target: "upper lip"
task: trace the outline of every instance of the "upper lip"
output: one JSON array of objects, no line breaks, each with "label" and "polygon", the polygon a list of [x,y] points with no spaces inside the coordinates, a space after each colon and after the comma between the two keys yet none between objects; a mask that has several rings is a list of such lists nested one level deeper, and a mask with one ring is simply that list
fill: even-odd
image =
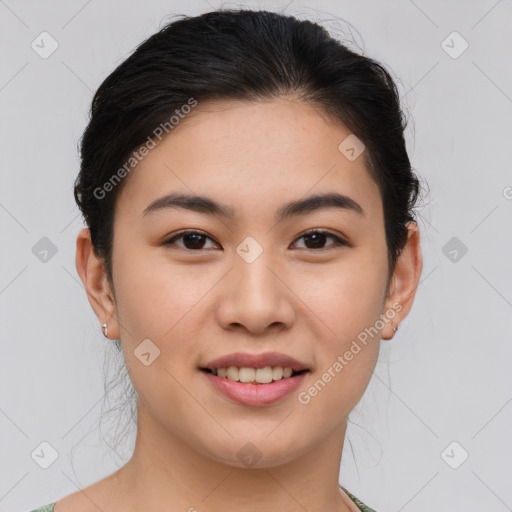
[{"label": "upper lip", "polygon": [[294,358],[285,354],[276,352],[269,352],[258,354],[254,354],[237,352],[220,357],[206,364],[203,368],[211,369],[226,368],[233,366],[238,367],[261,368],[268,366],[278,367],[279,366],[284,368],[288,367],[295,371],[309,370],[308,366]]}]

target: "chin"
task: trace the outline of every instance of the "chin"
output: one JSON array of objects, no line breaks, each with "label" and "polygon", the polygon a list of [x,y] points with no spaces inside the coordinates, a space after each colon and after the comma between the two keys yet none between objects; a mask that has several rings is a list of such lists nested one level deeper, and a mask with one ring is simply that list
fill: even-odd
[{"label": "chin", "polygon": [[[267,433],[256,436],[248,436],[247,433],[235,436],[233,432],[234,437],[228,441],[220,438],[214,447],[211,438],[207,440],[200,451],[207,457],[214,461],[231,467],[252,469],[251,468],[261,469],[277,467],[287,464],[300,457],[303,453],[308,451],[308,447],[304,443],[303,436],[299,445],[292,436],[278,436],[274,439],[269,439]],[[268,432],[273,431],[269,428]]]}]

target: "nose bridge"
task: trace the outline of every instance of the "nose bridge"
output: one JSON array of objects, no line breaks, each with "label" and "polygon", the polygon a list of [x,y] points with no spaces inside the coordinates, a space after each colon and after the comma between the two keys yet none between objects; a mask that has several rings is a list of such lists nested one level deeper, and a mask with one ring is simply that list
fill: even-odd
[{"label": "nose bridge", "polygon": [[260,309],[272,307],[280,291],[277,289],[279,285],[278,281],[275,276],[270,270],[271,265],[270,250],[264,250],[254,239],[242,242],[237,249],[237,254],[234,264],[234,277],[236,280],[237,295],[239,300],[251,302],[252,307]]},{"label": "nose bridge", "polygon": [[249,330],[255,332],[261,332],[271,325],[276,323],[289,325],[293,318],[293,309],[286,292],[286,288],[276,276],[278,271],[275,267],[273,258],[270,250],[265,250],[253,237],[247,237],[236,249],[233,261],[233,268],[229,274],[227,289],[223,290],[218,310],[219,320],[225,329],[234,324],[242,324]]}]

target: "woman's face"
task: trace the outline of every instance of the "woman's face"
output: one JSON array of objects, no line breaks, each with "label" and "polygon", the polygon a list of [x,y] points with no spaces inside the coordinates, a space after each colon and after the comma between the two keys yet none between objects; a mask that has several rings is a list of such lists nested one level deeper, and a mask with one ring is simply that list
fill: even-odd
[{"label": "woman's face", "polygon": [[[411,279],[386,296],[387,254],[382,203],[378,187],[370,177],[352,139],[339,146],[351,133],[344,125],[334,124],[300,101],[276,100],[261,103],[223,102],[199,104],[166,138],[147,154],[127,178],[116,204],[112,263],[115,300],[108,326],[111,339],[120,336],[128,370],[139,397],[139,414],[147,429],[156,428],[210,459],[242,467],[259,458],[258,467],[271,467],[294,459],[344,431],[347,416],[364,393],[375,365],[381,337],[391,338],[394,326],[407,314],[412,296],[400,304],[400,296],[414,288]],[[189,208],[165,198],[169,195],[200,196],[209,202],[189,201]],[[227,367],[244,367],[243,371],[228,370],[228,374],[248,381],[278,379],[269,383],[235,382],[222,376]],[[300,375],[279,379],[281,366],[305,369]],[[329,194],[338,200],[307,202],[310,197]],[[181,234],[194,229],[199,235]],[[305,236],[311,230],[326,232]]]}]

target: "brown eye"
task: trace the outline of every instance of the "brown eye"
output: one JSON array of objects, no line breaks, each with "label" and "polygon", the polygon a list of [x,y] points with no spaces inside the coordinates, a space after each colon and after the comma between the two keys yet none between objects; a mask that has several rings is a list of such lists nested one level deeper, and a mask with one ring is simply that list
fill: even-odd
[{"label": "brown eye", "polygon": [[326,231],[316,230],[312,230],[302,235],[296,240],[304,239],[306,247],[303,248],[310,249],[322,249],[326,248],[325,246],[326,240],[330,238],[336,241],[332,244],[329,244],[327,247],[342,245],[349,245],[349,244],[337,236],[331,233]]},{"label": "brown eye", "polygon": [[[302,235],[297,240],[304,239],[305,247],[298,247],[313,250],[320,250],[342,245],[351,246],[348,242],[329,232],[320,230],[312,230]],[[169,246],[173,246],[187,250],[195,251],[209,248],[204,246],[208,240],[214,240],[201,231],[188,230],[180,233],[165,241],[164,245]],[[334,243],[325,245],[328,239],[334,240]],[[175,242],[182,239],[181,245]]]},{"label": "brown eye", "polygon": [[[183,248],[187,250],[199,250],[204,249],[205,244],[206,240],[213,240],[205,234],[201,232],[197,231],[186,231],[176,235],[164,242],[164,245],[169,246],[175,245],[180,248]],[[184,240],[183,241],[183,245],[176,244],[175,242],[180,239]]]}]

